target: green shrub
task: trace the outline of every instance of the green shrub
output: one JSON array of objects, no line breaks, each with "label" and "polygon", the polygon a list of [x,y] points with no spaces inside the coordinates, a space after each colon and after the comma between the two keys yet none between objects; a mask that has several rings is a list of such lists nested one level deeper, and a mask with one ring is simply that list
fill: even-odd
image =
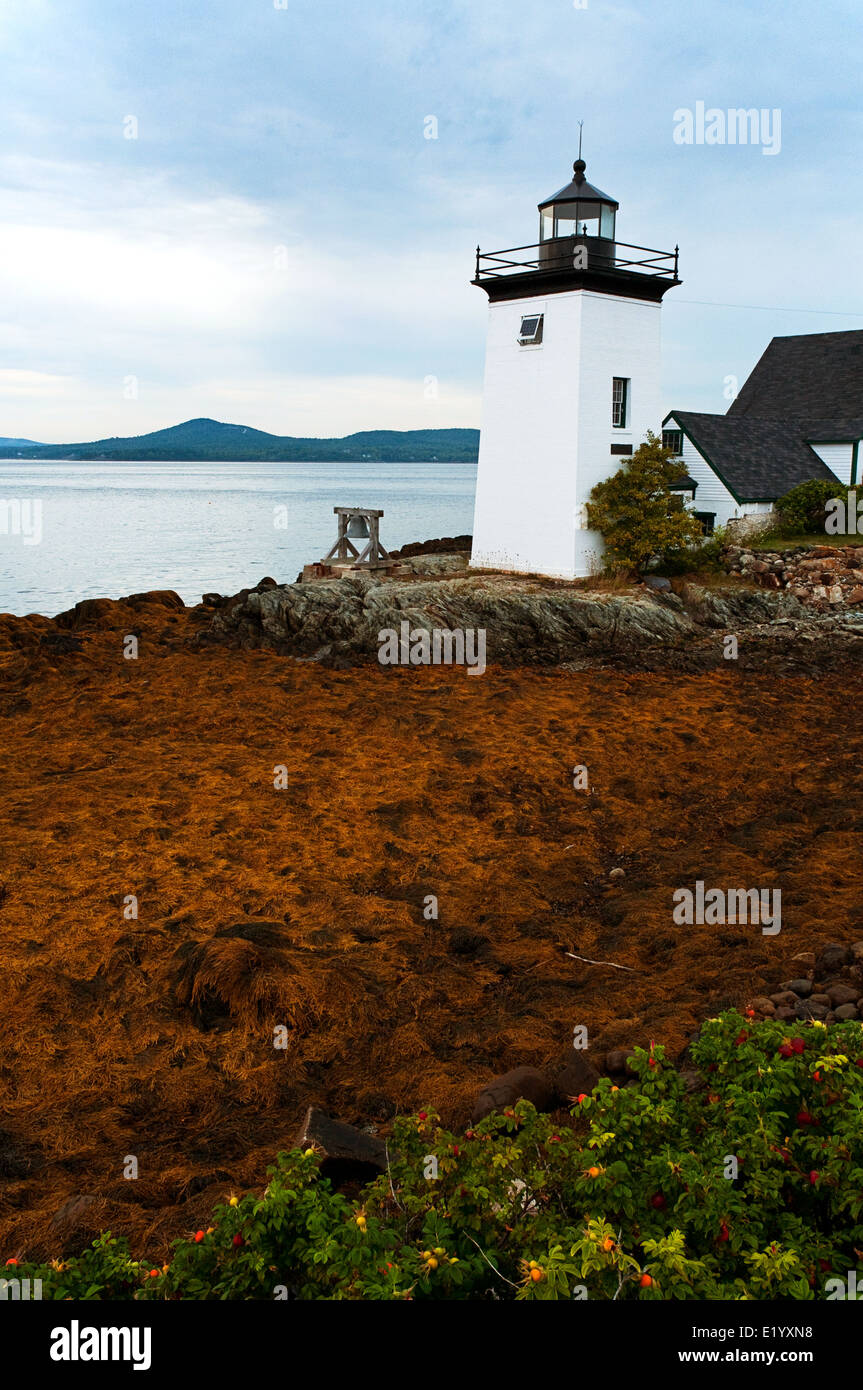
[{"label": "green shrub", "polygon": [[685,465],[674,458],[671,450],[663,448],[658,437],[649,432],[647,439],[615,474],[594,486],[587,507],[588,525],[602,534],[606,549],[606,567],[611,570],[641,571],[654,559],[663,562],[689,549],[702,535],[701,525],[683,505],[682,498],[670,490],[670,485],[686,475]]},{"label": "green shrub", "polygon": [[[706,1024],[690,1051],[702,1084],[693,1089],[656,1046],[634,1054],[635,1083],[618,1088],[607,1078],[573,1107],[570,1124],[536,1113],[526,1101],[458,1136],[443,1129],[432,1112],[398,1120],[390,1145],[390,1169],[352,1200],[331,1190],[313,1149],[280,1154],[263,1196],[248,1194],[216,1208],[210,1229],[177,1242],[172,1260],[162,1268],[131,1261],[125,1243],[105,1234],[81,1257],[43,1267],[20,1265],[13,1273],[42,1280],[44,1298],[403,1300],[407,1299],[810,1299],[824,1296],[824,1282],[855,1267],[863,1241],[863,1033],[861,1024],[790,1026],[773,1021],[751,1024],[733,1010]],[[429,1155],[437,1159],[437,1177],[427,1177]],[[729,1177],[729,1158],[737,1159],[738,1177]]]},{"label": "green shrub", "polygon": [[777,501],[778,524],[777,531],[781,534],[791,535],[825,533],[827,516],[826,507],[829,500],[836,498],[847,499],[848,488],[834,480],[817,479],[799,484]]}]

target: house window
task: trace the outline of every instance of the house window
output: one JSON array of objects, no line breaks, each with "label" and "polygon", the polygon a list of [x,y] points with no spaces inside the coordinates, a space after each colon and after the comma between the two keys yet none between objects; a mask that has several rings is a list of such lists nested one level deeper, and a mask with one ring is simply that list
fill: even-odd
[{"label": "house window", "polygon": [[669,449],[677,456],[682,455],[683,447],[683,435],[682,430],[677,429],[662,430],[662,448]]},{"label": "house window", "polygon": [[622,378],[613,378],[612,407],[612,424],[614,428],[625,428],[627,421],[628,393],[629,380]]},{"label": "house window", "polygon": [[692,512],[696,520],[700,522],[702,526],[702,531],[705,536],[710,536],[714,534],[715,518],[715,513],[696,511]]},{"label": "house window", "polygon": [[518,338],[518,342],[522,345],[537,344],[542,342],[544,314],[524,316],[521,321],[521,326]]}]

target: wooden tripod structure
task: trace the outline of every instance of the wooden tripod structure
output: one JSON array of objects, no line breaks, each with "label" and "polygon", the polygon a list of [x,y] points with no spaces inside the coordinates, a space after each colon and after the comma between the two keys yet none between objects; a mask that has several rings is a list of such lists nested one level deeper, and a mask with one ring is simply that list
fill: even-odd
[{"label": "wooden tripod structure", "polygon": [[[390,556],[379,540],[379,520],[385,513],[380,509],[333,507],[338,519],[338,538],[321,563],[348,563],[369,568],[384,567],[393,563]],[[352,520],[361,518],[366,521],[369,533],[364,550],[359,553],[348,533],[348,529]]]}]

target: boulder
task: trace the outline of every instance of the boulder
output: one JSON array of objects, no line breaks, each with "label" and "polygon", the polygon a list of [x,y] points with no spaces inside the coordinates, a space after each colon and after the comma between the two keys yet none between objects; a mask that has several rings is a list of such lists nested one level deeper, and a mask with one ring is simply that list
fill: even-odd
[{"label": "boulder", "polygon": [[816,961],[816,973],[817,977],[828,975],[837,971],[851,960],[851,954],[848,948],[840,943],[830,943],[821,950]]},{"label": "boulder", "polygon": [[814,1020],[821,1021],[826,1020],[829,1011],[828,1007],[822,1004],[815,1003],[811,1000],[800,1001],[794,1011],[796,1018],[802,1021]]},{"label": "boulder", "polygon": [[322,1154],[321,1173],[336,1184],[347,1181],[368,1181],[387,1168],[386,1146],[384,1141],[353,1126],[333,1119],[317,1107],[311,1106],[307,1111],[294,1145],[299,1148],[316,1147]]},{"label": "boulder", "polygon": [[607,1052],[605,1059],[605,1067],[607,1072],[612,1075],[621,1075],[627,1073],[631,1074],[628,1065],[629,1058],[634,1055],[634,1049],[626,1049],[618,1048]]},{"label": "boulder", "polygon": [[835,1012],[836,1020],[843,1021],[858,1019],[859,1015],[858,1009],[853,1003],[847,1003],[836,1008]]},{"label": "boulder", "polygon": [[543,1073],[533,1067],[518,1067],[494,1079],[480,1092],[471,1115],[471,1123],[476,1124],[494,1111],[510,1108],[521,1098],[533,1104],[538,1111],[549,1112],[557,1107],[559,1099],[555,1086]]},{"label": "boulder", "polygon": [[790,981],[786,987],[788,991],[792,991],[801,998],[808,997],[812,992],[812,984],[807,978],[799,978]]},{"label": "boulder", "polygon": [[825,992],[829,999],[830,1004],[834,1009],[849,1004],[856,1004],[860,994],[859,988],[841,982],[828,987]]},{"label": "boulder", "polygon": [[560,1099],[566,1103],[570,1102],[572,1098],[584,1093],[590,1093],[601,1079],[599,1073],[585,1051],[571,1048],[558,1061],[547,1068],[548,1075]]},{"label": "boulder", "polygon": [[752,1001],[751,1007],[758,1012],[762,1013],[770,1017],[774,1015],[776,1007],[770,999],[765,996],[760,996]]}]

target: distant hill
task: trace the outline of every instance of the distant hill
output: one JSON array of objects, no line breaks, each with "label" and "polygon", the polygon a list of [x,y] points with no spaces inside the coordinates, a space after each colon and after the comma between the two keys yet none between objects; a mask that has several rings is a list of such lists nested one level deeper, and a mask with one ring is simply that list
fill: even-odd
[{"label": "distant hill", "polygon": [[366,431],[335,439],[278,436],[244,426],[223,423],[210,419],[193,419],[173,427],[130,438],[110,438],[92,442],[49,445],[0,438],[0,458],[14,457],[14,451],[26,445],[28,458],[41,459],[99,460],[262,461],[429,461],[475,461],[478,455],[479,431],[474,429],[430,429],[407,431]]}]

